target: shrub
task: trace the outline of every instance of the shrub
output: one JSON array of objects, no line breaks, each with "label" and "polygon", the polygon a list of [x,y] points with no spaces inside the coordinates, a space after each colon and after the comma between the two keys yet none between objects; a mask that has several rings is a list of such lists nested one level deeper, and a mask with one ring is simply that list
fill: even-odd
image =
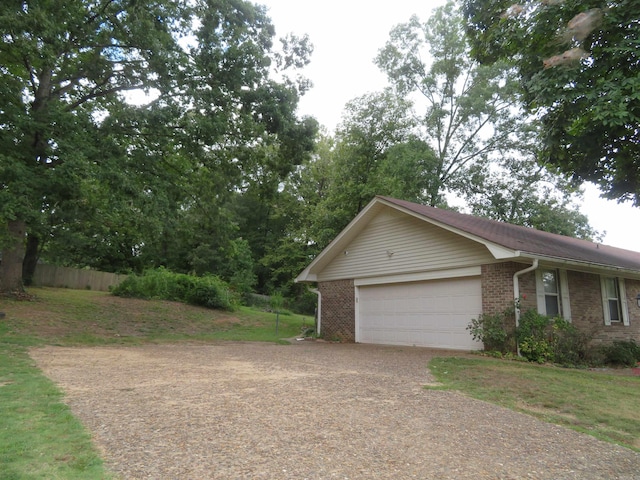
[{"label": "shrub", "polygon": [[580,331],[570,322],[560,317],[551,318],[547,316],[539,314],[534,310],[529,310],[522,315],[516,334],[521,355],[528,360],[540,363],[553,362],[565,366],[580,366],[588,364],[594,358],[589,348],[590,335]]},{"label": "shrub", "polygon": [[237,302],[235,297],[225,282],[217,277],[213,276],[198,277],[191,275],[173,273],[163,268],[146,271],[143,275],[130,275],[112,290],[113,295],[148,299],[152,298],[183,302],[210,308],[231,310]]},{"label": "shrub", "polygon": [[508,349],[508,340],[509,336],[505,327],[506,319],[509,315],[509,310],[495,315],[482,314],[476,319],[472,319],[466,329],[470,332],[474,340],[482,342],[485,351],[497,351],[502,353],[506,353]]},{"label": "shrub", "polygon": [[628,341],[615,341],[611,344],[602,347],[602,352],[604,356],[604,362],[611,365],[615,365],[633,367],[640,361],[640,346],[633,339]]},{"label": "shrub", "polygon": [[592,335],[579,331],[573,324],[562,318],[558,317],[553,320],[552,330],[553,344],[554,362],[567,367],[583,366],[589,364],[594,358],[589,347],[589,343]]},{"label": "shrub", "polygon": [[520,354],[530,361],[541,363],[554,360],[553,340],[550,326],[552,322],[550,318],[544,315],[539,314],[531,308],[520,317],[518,328],[516,330],[516,338],[519,346]]}]

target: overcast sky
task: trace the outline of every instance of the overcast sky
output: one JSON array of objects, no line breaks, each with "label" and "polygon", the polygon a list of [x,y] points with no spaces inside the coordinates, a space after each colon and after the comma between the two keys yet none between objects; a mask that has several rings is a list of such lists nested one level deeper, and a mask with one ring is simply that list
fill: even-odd
[{"label": "overcast sky", "polygon": [[[427,18],[434,7],[443,4],[443,0],[398,0],[376,3],[366,0],[257,0],[256,2],[267,6],[279,37],[288,33],[309,34],[314,47],[311,63],[305,70],[305,74],[315,86],[301,99],[300,114],[313,116],[332,132],[340,120],[344,105],[350,100],[366,93],[381,90],[386,84],[386,78],[372,62],[378,51],[383,47],[393,26],[407,21],[414,13],[423,20]],[[588,217],[592,226],[598,230],[607,232],[603,243],[640,252],[640,209],[600,199],[596,187],[589,187],[582,210]]]}]

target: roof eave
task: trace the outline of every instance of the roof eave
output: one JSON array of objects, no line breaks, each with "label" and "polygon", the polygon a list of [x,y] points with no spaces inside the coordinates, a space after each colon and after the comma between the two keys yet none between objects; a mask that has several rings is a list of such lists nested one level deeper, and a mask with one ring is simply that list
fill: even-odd
[{"label": "roof eave", "polygon": [[602,272],[622,274],[634,278],[640,279],[640,270],[632,269],[619,266],[602,264],[559,257],[551,256],[528,252],[524,252],[518,251],[518,256],[522,258],[535,259],[552,263],[558,263],[563,265],[567,265],[575,267],[579,270],[589,272]]}]

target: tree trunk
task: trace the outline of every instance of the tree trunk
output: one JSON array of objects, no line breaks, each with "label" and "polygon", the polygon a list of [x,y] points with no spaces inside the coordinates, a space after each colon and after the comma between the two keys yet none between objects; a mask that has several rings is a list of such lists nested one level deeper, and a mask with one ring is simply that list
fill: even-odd
[{"label": "tree trunk", "polygon": [[27,234],[26,249],[22,267],[23,284],[26,286],[30,286],[33,282],[33,278],[37,264],[39,255],[40,238],[36,235],[30,233]]},{"label": "tree trunk", "polygon": [[24,257],[25,247],[24,243],[26,228],[25,222],[20,220],[12,220],[7,223],[8,228],[9,238],[6,246],[2,252],[2,258],[0,264],[0,293],[24,293],[22,274],[22,266]]}]

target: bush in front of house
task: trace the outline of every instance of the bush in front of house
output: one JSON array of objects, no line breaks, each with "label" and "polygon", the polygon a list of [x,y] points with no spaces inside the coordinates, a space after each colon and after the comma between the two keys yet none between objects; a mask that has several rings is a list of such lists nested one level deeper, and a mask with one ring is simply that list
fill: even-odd
[{"label": "bush in front of house", "polygon": [[516,330],[516,338],[520,353],[524,357],[529,361],[539,363],[552,362],[554,359],[554,353],[553,338],[551,332],[551,319],[545,315],[542,315],[531,309],[525,312],[519,319],[519,325]]},{"label": "bush in front of house", "polygon": [[588,365],[594,356],[589,346],[591,336],[577,329],[573,324],[559,317],[553,318],[539,314],[533,308],[521,315],[515,335],[510,334],[507,325],[514,321],[514,310],[510,308],[492,316],[484,314],[471,321],[467,328],[474,339],[483,342],[485,352],[497,352],[503,355],[511,355],[515,350],[516,340],[521,356],[526,360],[539,363],[551,362],[571,367]]},{"label": "bush in front of house", "polygon": [[588,365],[593,357],[589,344],[592,336],[581,331],[570,322],[560,317],[550,317],[538,313],[531,308],[521,316],[516,334],[521,355],[530,361],[540,363],[550,362],[569,367],[575,367]]},{"label": "bush in front of house", "polygon": [[513,310],[507,310],[493,315],[485,314],[481,314],[476,318],[472,320],[466,328],[470,333],[475,341],[483,342],[484,350],[488,352],[499,352],[504,354],[509,353],[511,340],[506,328],[506,324],[513,315]]},{"label": "bush in front of house", "polygon": [[601,351],[603,355],[605,364],[629,367],[635,367],[640,361],[640,346],[634,340],[624,341],[617,340],[619,341],[614,341],[610,344],[601,347]]},{"label": "bush in front of house", "polygon": [[553,362],[563,366],[572,367],[589,365],[594,359],[593,349],[589,345],[593,336],[580,330],[570,322],[560,317],[553,318],[552,329],[553,347],[554,351]]},{"label": "bush in front of house", "polygon": [[227,283],[215,276],[197,276],[174,273],[162,268],[145,271],[142,275],[130,275],[122,282],[112,289],[112,293],[117,296],[150,299],[161,299],[182,302],[209,308],[232,310],[237,302],[236,296],[230,289]]}]

